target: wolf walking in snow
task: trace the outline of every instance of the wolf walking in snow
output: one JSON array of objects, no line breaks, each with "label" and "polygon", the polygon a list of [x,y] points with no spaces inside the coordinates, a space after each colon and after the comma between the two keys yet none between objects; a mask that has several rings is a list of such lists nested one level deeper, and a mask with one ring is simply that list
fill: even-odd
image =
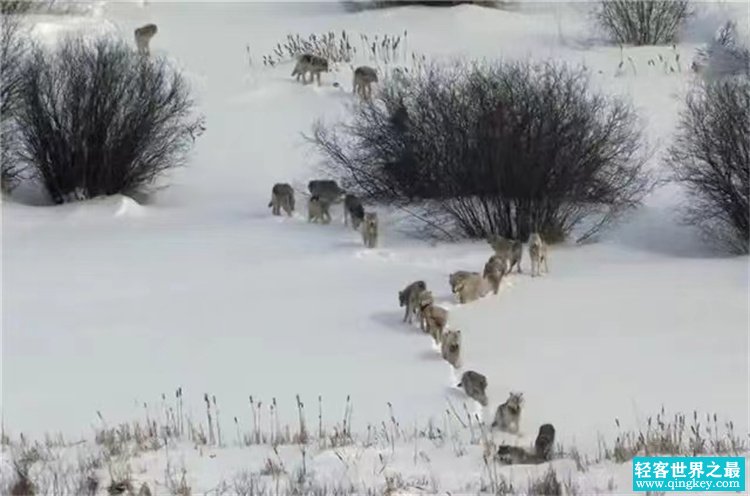
[{"label": "wolf walking in snow", "polygon": [[327,224],[331,222],[330,208],[330,204],[317,196],[311,196],[308,202],[308,222],[311,222]]},{"label": "wolf walking in snow", "polygon": [[460,283],[464,280],[468,278],[473,274],[477,274],[474,272],[460,270],[453,273],[449,274],[449,284],[451,288],[451,293],[457,293],[456,289]]},{"label": "wolf walking in snow", "polygon": [[150,51],[149,45],[152,37],[157,33],[158,29],[156,24],[147,24],[134,30],[134,33],[136,46],[139,53],[145,55],[149,55]]},{"label": "wolf walking in snow", "polygon": [[443,333],[448,319],[448,312],[444,309],[435,305],[431,291],[424,290],[419,293],[418,299],[419,304],[420,328],[424,331],[429,333],[437,345],[441,342]]},{"label": "wolf walking in snow", "polygon": [[280,209],[283,209],[289,217],[294,212],[295,204],[294,191],[292,186],[286,183],[276,183],[273,187],[271,200],[268,205],[268,207],[272,207],[272,215],[281,215]]},{"label": "wolf walking in snow", "polygon": [[378,238],[378,218],[376,212],[366,212],[362,224],[362,233],[364,245],[368,248],[374,248],[377,246]]},{"label": "wolf walking in snow", "polygon": [[411,323],[414,315],[418,311],[419,295],[421,292],[426,290],[426,283],[421,280],[413,282],[407,286],[401,291],[399,291],[399,303],[400,307],[405,307],[405,311],[403,319],[403,322]]},{"label": "wolf walking in snow", "polygon": [[494,420],[491,427],[514,434],[517,434],[519,430],[520,419],[523,402],[523,393],[511,392],[506,402],[498,406]]},{"label": "wolf walking in snow", "polygon": [[540,428],[536,438],[533,452],[521,447],[505,445],[498,446],[497,457],[500,462],[506,464],[536,464],[543,463],[551,459],[555,436],[555,430],[552,424],[543,424]]},{"label": "wolf walking in snow", "polygon": [[364,99],[368,100],[371,99],[372,90],[371,85],[373,83],[378,82],[377,70],[368,66],[360,66],[355,69],[353,79],[353,93],[357,94]]},{"label": "wolf walking in snow", "polygon": [[496,255],[492,255],[485,265],[483,273],[483,277],[488,281],[495,295],[498,294],[500,284],[505,273],[506,264]]},{"label": "wolf walking in snow", "polygon": [[361,223],[363,222],[365,214],[364,208],[360,199],[356,196],[352,194],[346,194],[344,201],[344,221],[345,225],[348,225],[348,220],[351,219],[351,224],[354,229],[359,229]]},{"label": "wolf walking in snow", "polygon": [[333,180],[311,180],[308,184],[308,189],[311,195],[320,197],[321,199],[330,203],[337,203],[341,201],[345,194],[344,190]]},{"label": "wolf walking in snow", "polygon": [[460,304],[468,303],[479,299],[485,296],[490,291],[490,282],[483,276],[476,272],[472,272],[462,278],[454,285],[454,293],[458,295],[458,299]]},{"label": "wolf walking in snow", "polygon": [[521,264],[523,251],[522,241],[509,239],[497,235],[493,235],[488,238],[488,242],[498,257],[501,262],[505,263],[506,268],[504,273],[510,273],[515,266],[518,272],[522,272]]},{"label": "wolf walking in snow", "polygon": [[312,74],[309,83],[316,79],[319,87],[321,83],[320,72],[329,72],[329,64],[326,58],[307,53],[298,56],[295,66],[291,75],[296,76],[296,80],[299,81],[301,76],[303,84],[307,84],[306,74],[308,73]]},{"label": "wolf walking in snow", "polygon": [[461,365],[461,350],[462,346],[461,341],[461,330],[446,330],[443,335],[441,346],[441,356],[455,368],[459,368]]},{"label": "wolf walking in snow", "polygon": [[483,406],[487,406],[488,400],[486,395],[487,381],[486,377],[484,375],[472,370],[464,372],[457,387],[463,388],[467,395],[478,402]]},{"label": "wolf walking in snow", "polygon": [[548,253],[547,245],[541,237],[540,234],[535,232],[530,235],[529,242],[529,254],[531,261],[531,276],[537,276],[541,274],[541,267],[543,263],[545,273],[549,272],[547,261],[547,251]]}]

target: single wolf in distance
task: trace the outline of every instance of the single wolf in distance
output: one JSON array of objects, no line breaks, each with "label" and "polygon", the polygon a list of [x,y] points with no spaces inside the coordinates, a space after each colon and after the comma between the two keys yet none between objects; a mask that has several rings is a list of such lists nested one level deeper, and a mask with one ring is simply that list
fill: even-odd
[{"label": "single wolf in distance", "polygon": [[361,200],[356,196],[352,194],[346,194],[344,201],[344,222],[347,226],[350,218],[353,229],[359,229],[360,225],[364,219],[365,213]]},{"label": "single wolf in distance", "polygon": [[540,234],[535,232],[530,235],[529,242],[529,254],[531,261],[531,275],[536,276],[541,275],[541,267],[543,263],[545,273],[549,272],[547,260],[548,258],[548,252],[547,245],[541,237]]},{"label": "single wolf in distance", "polygon": [[149,47],[151,38],[158,32],[157,24],[147,24],[134,30],[135,41],[138,53],[145,55],[150,55],[150,47]]},{"label": "single wolf in distance", "polygon": [[326,201],[330,204],[340,202],[343,198],[345,194],[344,190],[333,180],[311,180],[308,184],[308,189],[311,195],[320,197],[322,200]]},{"label": "single wolf in distance", "polygon": [[506,264],[505,274],[510,273],[515,266],[518,272],[522,272],[521,264],[523,251],[523,245],[521,241],[509,239],[497,235],[493,235],[488,238],[488,242],[500,260]]},{"label": "single wolf in distance", "polygon": [[484,267],[483,276],[489,283],[493,291],[493,294],[497,295],[498,293],[500,284],[505,273],[506,264],[496,255],[492,255]]},{"label": "single wolf in distance", "polygon": [[353,83],[353,93],[357,94],[364,99],[369,100],[371,99],[372,91],[371,84],[378,82],[377,70],[368,66],[359,66],[354,70]]},{"label": "single wolf in distance", "polygon": [[362,233],[364,245],[368,248],[374,248],[377,246],[378,238],[378,218],[376,212],[366,212],[362,224]]},{"label": "single wolf in distance", "polygon": [[295,208],[295,204],[294,191],[291,185],[287,183],[276,183],[273,187],[271,200],[268,205],[268,207],[272,207],[272,215],[281,215],[280,209],[283,209],[289,217],[291,216]]},{"label": "single wolf in distance", "polygon": [[310,82],[317,78],[318,86],[321,86],[321,72],[329,72],[329,64],[326,58],[307,53],[298,56],[295,66],[291,75],[296,76],[296,80],[299,81],[301,76],[303,84],[308,84],[306,74],[310,72]]},{"label": "single wolf in distance", "polygon": [[455,368],[459,368],[461,365],[461,330],[446,330],[443,334],[441,346],[441,356]]},{"label": "single wolf in distance", "polygon": [[514,434],[517,434],[519,430],[520,419],[523,402],[523,393],[511,392],[506,402],[498,406],[494,420],[491,427]]},{"label": "single wolf in distance", "polygon": [[308,222],[311,222],[327,224],[331,222],[330,208],[330,204],[317,196],[311,196],[308,202]]},{"label": "single wolf in distance", "polygon": [[399,303],[400,307],[405,307],[405,311],[403,319],[403,322],[412,323],[414,314],[418,311],[419,295],[421,292],[426,290],[426,283],[421,280],[413,282],[407,286],[401,291],[399,291]]},{"label": "single wolf in distance", "polygon": [[457,387],[463,388],[467,395],[478,402],[483,406],[487,406],[488,400],[486,395],[487,381],[486,377],[484,375],[472,370],[464,372]]},{"label": "single wolf in distance", "polygon": [[448,312],[444,309],[435,305],[431,291],[422,290],[418,296],[419,304],[420,328],[424,331],[429,333],[437,345],[441,342],[443,333],[448,319]]}]

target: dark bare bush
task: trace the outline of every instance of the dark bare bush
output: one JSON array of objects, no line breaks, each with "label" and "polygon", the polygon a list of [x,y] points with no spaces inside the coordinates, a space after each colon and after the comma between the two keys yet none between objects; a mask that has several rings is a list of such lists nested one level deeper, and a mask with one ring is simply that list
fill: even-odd
[{"label": "dark bare bush", "polygon": [[601,0],[595,14],[600,25],[613,41],[621,44],[648,45],[668,44],[676,42],[681,26],[692,15],[688,0]]},{"label": "dark bare bush", "polygon": [[586,226],[581,237],[589,236],[640,201],[650,182],[644,173],[635,113],[623,102],[590,93],[586,71],[551,64],[503,63],[490,66],[449,66],[428,65],[416,73],[403,73],[383,84],[375,101],[354,106],[352,122],[335,126],[315,125],[311,141],[327,159],[327,165],[346,187],[367,198],[399,205],[421,205],[420,217],[433,227],[480,239],[492,233],[525,240],[531,230],[538,230],[550,241],[561,240],[577,226]]},{"label": "dark bare bush", "polygon": [[720,243],[735,253],[748,253],[750,238],[750,78],[740,77],[706,83],[689,94],[676,139],[669,150],[668,159],[676,180],[686,186],[690,200],[686,213],[688,221],[701,227],[709,238]]},{"label": "dark bare bush", "polygon": [[13,130],[21,89],[21,66],[28,48],[27,38],[17,15],[1,15],[0,20],[0,167],[1,171],[0,186],[3,192],[9,192],[17,183],[21,170],[13,157],[13,153],[16,143],[13,138],[16,136]]},{"label": "dark bare bush", "polygon": [[163,59],[140,56],[124,42],[102,37],[91,42],[80,37],[65,39],[53,53],[39,47],[33,50],[22,72],[18,120],[19,159],[34,172],[54,202],[59,203],[121,193],[130,194],[149,188],[167,171],[183,164],[196,136],[203,130],[202,119],[194,115],[194,105],[185,79]]},{"label": "dark bare bush", "polygon": [[741,76],[750,77],[750,49],[737,40],[737,30],[735,21],[727,21],[719,30],[714,40],[706,46],[698,49],[691,68],[700,74],[707,80],[716,80],[728,77]]}]

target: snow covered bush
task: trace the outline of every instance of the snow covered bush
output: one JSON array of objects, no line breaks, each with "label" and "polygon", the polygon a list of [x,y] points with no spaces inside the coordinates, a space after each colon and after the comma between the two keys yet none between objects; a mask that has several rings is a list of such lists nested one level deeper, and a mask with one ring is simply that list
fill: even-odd
[{"label": "snow covered bush", "polygon": [[433,227],[478,239],[493,233],[524,240],[531,230],[539,230],[550,240],[561,240],[577,226],[582,225],[581,237],[587,237],[640,201],[649,184],[643,165],[636,115],[627,103],[590,92],[587,71],[554,64],[501,63],[494,65],[469,65],[444,66],[428,64],[416,72],[402,72],[385,82],[373,102],[355,105],[351,122],[332,126],[317,123],[310,140],[323,153],[332,172],[349,188],[373,200],[404,206],[409,204],[422,206],[420,217]]},{"label": "snow covered bush", "polygon": [[608,35],[617,43],[639,45],[649,45],[666,44],[675,42],[680,28],[685,20],[690,16],[691,12],[688,0],[602,0],[599,4],[596,15],[598,22]]},{"label": "snow covered bush", "polygon": [[750,241],[750,79],[742,76],[704,84],[689,95],[676,139],[669,151],[669,160],[677,180],[688,188],[690,202],[687,212],[688,220],[702,227],[711,239],[720,242],[734,252],[747,254]]},{"label": "snow covered bush", "polygon": [[120,193],[129,193],[145,189],[169,169],[183,164],[196,136],[202,129],[202,119],[193,115],[194,105],[185,79],[163,59],[140,56],[124,42],[108,38],[89,40],[78,37],[72,37],[64,40],[56,50],[33,49],[22,71],[18,119],[19,158],[41,181],[53,202],[58,203]]},{"label": "snow covered bush", "polygon": [[698,49],[692,65],[693,70],[701,74],[705,79],[712,80],[741,75],[750,76],[750,49],[737,40],[737,31],[735,22],[727,21],[719,30],[714,40],[706,46]]},{"label": "snow covered bush", "polygon": [[15,143],[13,139],[15,135],[12,130],[21,88],[21,73],[20,68],[27,49],[27,43],[17,15],[1,15],[0,20],[0,155],[1,183],[2,191],[6,192],[11,190],[17,182],[20,171],[12,155]]}]

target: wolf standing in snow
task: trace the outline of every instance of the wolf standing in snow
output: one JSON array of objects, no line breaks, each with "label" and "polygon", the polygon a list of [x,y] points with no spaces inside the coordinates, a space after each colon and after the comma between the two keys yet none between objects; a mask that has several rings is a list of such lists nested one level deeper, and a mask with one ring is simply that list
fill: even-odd
[{"label": "wolf standing in snow", "polygon": [[461,330],[448,330],[444,332],[441,347],[441,356],[455,368],[459,368],[461,365]]},{"label": "wolf standing in snow", "polygon": [[421,280],[413,282],[407,286],[401,291],[399,291],[399,301],[400,307],[405,307],[405,311],[403,319],[403,322],[411,323],[414,315],[418,311],[419,296],[421,292],[426,290],[426,283]]},{"label": "wolf standing in snow", "polygon": [[505,273],[510,273],[515,265],[518,272],[522,273],[521,265],[523,250],[523,246],[521,241],[509,239],[497,235],[493,235],[488,238],[488,242],[495,252],[501,262],[505,263]]},{"label": "wolf standing in snow", "polygon": [[483,273],[483,277],[489,282],[494,294],[498,294],[500,284],[505,273],[506,264],[496,255],[492,255],[485,265]]},{"label": "wolf standing in snow", "polygon": [[326,58],[307,53],[298,56],[297,59],[296,64],[291,75],[296,76],[296,80],[299,81],[301,75],[303,84],[307,84],[306,74],[309,72],[311,76],[310,82],[317,78],[318,86],[321,84],[320,73],[329,71],[329,64]]},{"label": "wolf standing in snow", "polygon": [[294,210],[295,206],[294,191],[291,185],[284,183],[276,183],[272,189],[272,196],[268,206],[272,208],[272,215],[281,215],[280,209],[283,209],[289,217],[291,216]]},{"label": "wolf standing in snow", "polygon": [[362,224],[362,233],[364,245],[368,248],[374,248],[377,246],[378,238],[378,218],[376,212],[366,212]]},{"label": "wolf standing in snow", "polygon": [[330,204],[317,196],[311,196],[308,202],[308,222],[311,222],[327,224],[331,222],[330,208]]},{"label": "wolf standing in snow", "polygon": [[333,180],[311,180],[308,184],[308,190],[312,196],[316,196],[329,203],[336,203],[341,201],[345,194],[344,190]]},{"label": "wolf standing in snow", "polygon": [[420,328],[431,335],[436,343],[440,344],[443,332],[447,323],[448,313],[445,309],[434,305],[434,300],[431,291],[424,290],[419,293],[418,299],[419,303]]},{"label": "wolf standing in snow", "polygon": [[464,372],[464,373],[457,387],[463,388],[467,395],[478,402],[483,406],[487,406],[488,400],[486,395],[487,381],[486,377],[484,375],[472,370]]},{"label": "wolf standing in snow", "polygon": [[368,100],[371,99],[372,92],[371,85],[373,83],[378,82],[377,70],[368,66],[360,66],[355,69],[353,80],[353,93],[357,94],[364,99]]},{"label": "wolf standing in snow", "polygon": [[149,46],[151,38],[157,33],[158,29],[156,24],[147,24],[134,30],[134,33],[136,46],[139,53],[145,55],[149,55],[150,51]]},{"label": "wolf standing in snow", "polygon": [[517,434],[519,430],[520,419],[523,402],[523,394],[519,393],[511,392],[506,402],[498,406],[494,420],[491,427],[514,434]]},{"label": "wolf standing in snow", "polygon": [[472,272],[458,281],[454,287],[454,293],[458,294],[459,303],[463,304],[477,300],[485,296],[490,291],[490,282],[484,277],[478,273]]},{"label": "wolf standing in snow", "polygon": [[531,261],[531,276],[537,276],[541,274],[541,265],[544,264],[544,269],[545,273],[549,272],[547,261],[547,245],[541,237],[540,234],[535,232],[530,235],[529,244],[529,253]]},{"label": "wolf standing in snow", "polygon": [[365,214],[364,208],[360,199],[356,196],[352,194],[346,194],[344,201],[344,221],[345,225],[348,225],[348,219],[351,219],[352,228],[359,229],[360,224],[363,222]]}]

